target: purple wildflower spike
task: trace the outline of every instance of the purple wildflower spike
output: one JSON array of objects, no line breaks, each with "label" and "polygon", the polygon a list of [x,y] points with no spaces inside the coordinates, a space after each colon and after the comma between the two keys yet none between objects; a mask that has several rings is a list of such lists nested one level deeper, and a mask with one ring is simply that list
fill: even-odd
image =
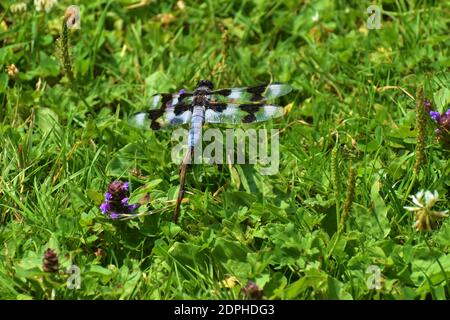
[{"label": "purple wildflower spike", "polygon": [[115,219],[117,219],[121,216],[117,213],[111,213],[110,216],[110,218],[114,220]]},{"label": "purple wildflower spike", "polygon": [[138,204],[132,204],[128,206],[129,213],[133,213],[139,206]]},{"label": "purple wildflower spike", "polygon": [[43,270],[46,272],[58,272],[59,266],[59,261],[57,253],[53,250],[49,248],[45,251],[43,259]]},{"label": "purple wildflower spike", "polygon": [[432,119],[436,122],[439,122],[440,118],[441,117],[439,112],[435,111],[430,111],[429,114]]},{"label": "purple wildflower spike", "polygon": [[129,204],[129,182],[114,181],[108,185],[108,190],[105,194],[105,200],[99,207],[103,214],[108,214],[111,219],[117,219],[121,218],[123,214],[128,214],[133,213],[134,210],[140,206],[137,204]]},{"label": "purple wildflower spike", "polygon": [[110,206],[108,202],[105,202],[100,205],[100,209],[104,215],[105,214],[108,213],[109,209],[110,211]]},{"label": "purple wildflower spike", "polygon": [[246,284],[246,285],[242,290],[242,291],[247,298],[254,299],[261,299],[262,295],[263,297],[263,292],[254,282],[250,281]]},{"label": "purple wildflower spike", "polygon": [[431,100],[425,99],[423,103],[425,109],[429,114],[431,118],[435,123],[435,130],[437,140],[446,148],[450,149],[450,109],[442,113],[432,110],[432,105]]}]

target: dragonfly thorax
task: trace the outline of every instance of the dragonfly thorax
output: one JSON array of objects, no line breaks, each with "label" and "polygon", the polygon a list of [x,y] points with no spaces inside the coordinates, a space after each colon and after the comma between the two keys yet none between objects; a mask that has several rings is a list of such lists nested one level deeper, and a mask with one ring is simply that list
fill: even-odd
[{"label": "dragonfly thorax", "polygon": [[196,106],[204,106],[206,105],[209,98],[209,92],[205,91],[206,90],[197,89],[194,93],[193,100],[193,104]]},{"label": "dragonfly thorax", "polygon": [[200,80],[193,94],[194,96],[194,101],[193,101],[195,105],[200,105],[204,106],[209,95],[212,90],[213,90],[214,86],[212,82],[208,80]]}]

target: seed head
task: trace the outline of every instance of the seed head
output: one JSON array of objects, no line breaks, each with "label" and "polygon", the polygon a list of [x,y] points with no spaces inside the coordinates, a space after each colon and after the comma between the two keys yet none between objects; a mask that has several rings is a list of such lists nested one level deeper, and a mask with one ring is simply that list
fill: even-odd
[{"label": "seed head", "polygon": [[53,273],[58,271],[59,265],[58,257],[55,251],[49,248],[48,248],[44,254],[43,261],[43,270],[46,272],[51,272]]}]

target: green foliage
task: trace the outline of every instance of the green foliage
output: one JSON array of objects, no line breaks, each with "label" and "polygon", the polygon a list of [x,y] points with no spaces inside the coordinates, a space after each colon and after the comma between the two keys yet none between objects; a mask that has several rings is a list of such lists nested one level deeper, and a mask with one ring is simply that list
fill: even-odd
[{"label": "green foliage", "polygon": [[[255,281],[267,299],[450,299],[450,223],[447,218],[431,233],[416,233],[413,227],[413,215],[402,208],[409,203],[408,196],[421,189],[437,190],[443,199],[436,205],[442,210],[450,208],[450,156],[435,140],[431,125],[425,128],[423,157],[417,177],[413,177],[417,133],[414,94],[418,86],[424,84],[424,95],[442,112],[449,104],[448,3],[425,1],[380,1],[383,12],[380,30],[366,29],[368,2],[354,1],[186,1],[184,9],[174,1],[77,1],[81,9],[81,30],[68,30],[68,51],[62,55],[58,44],[65,9],[73,3],[61,0],[48,12],[36,11],[32,1],[25,1],[27,10],[12,12],[13,0],[0,0],[0,299],[239,299],[247,281]],[[294,91],[279,102],[283,105],[291,104],[285,117],[259,126],[280,129],[280,172],[271,176],[262,176],[257,167],[249,165],[192,165],[187,174],[187,190],[178,226],[170,222],[179,182],[178,166],[171,162],[170,132],[141,132],[126,122],[132,113],[147,109],[151,94],[193,87],[199,79],[210,78],[219,88],[275,81],[290,83]],[[118,179],[131,182],[131,203],[148,199],[139,212],[152,210],[156,213],[128,221],[112,221],[98,210],[108,183]],[[348,173],[353,163],[356,185],[342,234],[337,231],[346,196]],[[58,252],[59,271],[51,274],[42,270],[42,259],[47,247]],[[369,289],[369,266],[378,266],[382,276],[380,289]],[[68,289],[71,264],[80,267],[81,289]],[[231,275],[239,281],[234,285],[222,284]],[[8,72],[13,63],[19,72]]]}]

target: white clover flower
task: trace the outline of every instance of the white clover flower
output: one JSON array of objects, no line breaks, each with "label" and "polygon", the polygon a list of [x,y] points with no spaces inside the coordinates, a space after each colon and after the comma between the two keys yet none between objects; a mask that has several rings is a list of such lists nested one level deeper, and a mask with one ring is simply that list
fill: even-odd
[{"label": "white clover flower", "polygon": [[438,220],[448,216],[447,214],[448,210],[442,211],[435,211],[431,209],[438,200],[439,200],[439,196],[437,190],[433,193],[429,191],[425,191],[421,190],[415,196],[411,196],[413,203],[417,206],[413,207],[406,206],[403,208],[409,211],[415,212],[415,220],[414,226],[417,231],[427,230],[428,231],[432,229],[436,226]]},{"label": "white clover flower", "polygon": [[178,2],[177,0],[177,6],[180,10],[184,10],[185,8],[185,2],[183,0],[179,0]]},{"label": "white clover flower", "polygon": [[312,21],[315,22],[319,21],[319,13],[317,10],[315,13],[311,18]]},{"label": "white clover flower", "polygon": [[13,13],[18,13],[26,11],[27,7],[27,4],[23,2],[18,2],[18,3],[11,5],[10,10]]},{"label": "white clover flower", "polygon": [[41,11],[50,12],[51,8],[55,5],[57,4],[57,0],[34,0],[34,4],[37,11]]},{"label": "white clover flower", "polygon": [[13,78],[14,77],[16,77],[19,72],[18,68],[13,64],[9,65],[8,65],[6,69],[8,75]]}]

